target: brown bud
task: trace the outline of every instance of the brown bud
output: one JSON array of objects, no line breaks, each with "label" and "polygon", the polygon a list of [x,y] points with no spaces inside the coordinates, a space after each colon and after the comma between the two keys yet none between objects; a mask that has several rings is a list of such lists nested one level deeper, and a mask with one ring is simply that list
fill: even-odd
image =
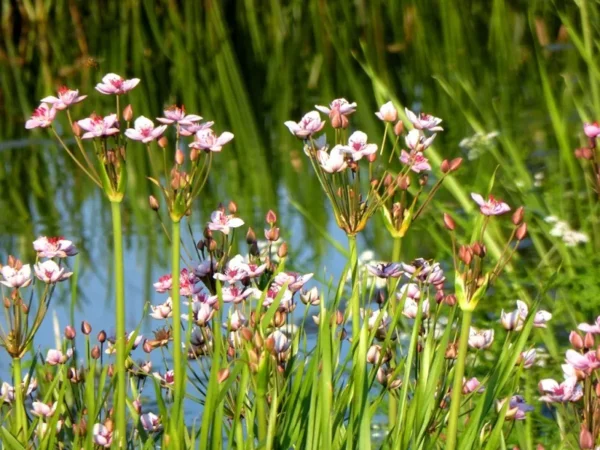
[{"label": "brown bud", "polygon": [[440,167],[441,172],[445,174],[449,172],[450,170],[450,164],[448,160],[443,160]]},{"label": "brown bud", "polygon": [[224,369],[220,369],[218,372],[217,378],[219,383],[221,383],[223,382],[229,377],[230,373],[229,369],[227,368],[222,368]]},{"label": "brown bud", "polygon": [[10,299],[9,299],[5,297],[3,300],[4,306],[7,310],[8,309],[11,307],[11,303]]},{"label": "brown bud", "polygon": [[455,229],[455,223],[453,219],[449,214],[445,213],[443,215],[443,219],[445,227],[449,230],[452,231]]},{"label": "brown bud", "polygon": [[375,152],[368,155],[367,156],[367,160],[371,163],[375,162],[377,158],[377,152]]},{"label": "brown bud", "polygon": [[133,116],[133,112],[131,104],[129,104],[123,109],[123,113],[122,116],[125,121],[129,122],[132,120]]},{"label": "brown bud", "polygon": [[67,325],[65,328],[64,333],[66,339],[68,340],[72,340],[74,339],[76,335],[76,331],[75,330],[71,325]]},{"label": "brown bud", "polygon": [[583,341],[584,343],[584,348],[589,349],[593,348],[595,346],[595,342],[593,334],[588,332],[589,333],[586,333]]},{"label": "brown bud", "polygon": [[77,122],[73,122],[72,127],[73,134],[77,137],[80,137],[81,135],[81,129]]},{"label": "brown bud", "polygon": [[250,329],[246,327],[244,327],[239,330],[241,335],[243,339],[249,342],[253,340],[254,335]]},{"label": "brown bud", "polygon": [[342,128],[342,116],[338,109],[336,109],[331,111],[330,115],[331,123],[332,127],[336,129],[341,128]]},{"label": "brown bud", "polygon": [[592,149],[588,148],[584,148],[580,149],[580,154],[579,158],[588,160],[592,160],[594,157],[594,153]]},{"label": "brown bud", "polygon": [[463,159],[459,157],[460,158],[456,158],[450,161],[450,172],[452,172],[458,170],[461,165],[463,161]]},{"label": "brown bud", "polygon": [[421,186],[425,186],[427,184],[428,180],[428,176],[429,175],[425,174],[419,178],[419,185]]},{"label": "brown bud", "polygon": [[183,165],[185,161],[185,156],[182,150],[178,148],[175,154],[175,161],[177,165]]},{"label": "brown bud", "polygon": [[526,237],[527,233],[527,226],[526,222],[523,222],[517,229],[515,233],[515,236],[519,242],[520,241],[522,240]]},{"label": "brown bud", "polygon": [[444,299],[444,303],[451,307],[455,306],[457,301],[456,296],[453,294],[448,294]]},{"label": "brown bud", "polygon": [[575,331],[571,331],[570,335],[569,336],[569,340],[571,344],[575,350],[582,350],[584,347],[584,343],[583,339],[579,333]]},{"label": "brown bud", "polygon": [[265,236],[267,240],[272,241],[276,241],[279,239],[280,235],[280,231],[278,227],[273,227],[273,228],[265,230]]},{"label": "brown bud", "polygon": [[29,306],[27,304],[23,303],[21,303],[21,309],[24,314],[28,314],[29,312]]},{"label": "brown bud", "polygon": [[520,207],[516,209],[512,216],[512,223],[516,226],[520,225],[522,223],[524,216],[524,208],[525,207],[521,206]]},{"label": "brown bud", "polygon": [[277,251],[277,255],[281,258],[285,258],[287,256],[288,252],[288,246],[286,242],[283,242]]},{"label": "brown bud", "polygon": [[81,324],[81,331],[84,335],[88,335],[92,332],[92,328],[88,321],[83,320]]},{"label": "brown bud", "polygon": [[394,181],[394,179],[391,174],[388,173],[384,178],[383,180],[383,184],[385,187],[389,187]]},{"label": "brown bud", "polygon": [[157,211],[159,210],[159,203],[156,197],[152,195],[150,195],[149,198],[149,205],[152,210]]},{"label": "brown bud", "polygon": [[251,227],[249,227],[246,236],[246,241],[248,245],[252,245],[251,244],[256,242],[257,241],[255,233]]},{"label": "brown bud", "polygon": [[396,136],[400,136],[403,133],[404,129],[404,125],[402,121],[400,119],[394,126],[394,133]]},{"label": "brown bud", "polygon": [[107,372],[108,376],[112,378],[114,374],[115,369],[113,364],[109,364]]},{"label": "brown bud", "polygon": [[453,360],[457,358],[458,351],[456,343],[449,343],[445,352],[445,359],[451,359]]},{"label": "brown bud", "polygon": [[208,240],[211,240],[213,235],[212,231],[208,226],[204,228],[203,233],[204,238]]},{"label": "brown bud", "polygon": [[159,147],[165,149],[168,145],[168,139],[164,136],[162,136],[158,141],[158,143]]},{"label": "brown bud", "polygon": [[237,205],[234,201],[230,201],[228,205],[228,209],[231,215],[232,214],[236,214],[238,209]]},{"label": "brown bud", "polygon": [[471,262],[473,257],[473,252],[470,246],[461,245],[459,249],[458,254],[459,259],[465,263],[463,264],[470,265]]},{"label": "brown bud", "polygon": [[96,345],[92,348],[91,353],[91,357],[96,360],[100,358],[101,354],[101,353],[100,349],[98,345]]},{"label": "brown bud", "polygon": [[600,347],[599,345],[596,349],[596,358],[600,360]]},{"label": "brown bud", "polygon": [[273,210],[269,210],[266,215],[266,221],[269,225],[273,226],[276,223],[277,219],[276,213]]},{"label": "brown bud", "polygon": [[105,342],[107,338],[107,335],[105,331],[103,330],[102,330],[98,333],[97,338],[98,340],[101,344]]},{"label": "brown bud", "polygon": [[481,258],[485,257],[486,253],[486,248],[484,244],[478,242],[474,242],[471,247],[474,255],[475,255]]},{"label": "brown bud", "polygon": [[200,151],[196,148],[192,148],[190,151],[190,156],[189,154],[190,161],[194,162],[198,159],[200,155]]},{"label": "brown bud", "polygon": [[344,320],[344,316],[342,312],[343,311],[337,310],[336,309],[335,316],[336,323],[338,326],[343,324]]},{"label": "brown bud", "polygon": [[212,239],[209,241],[208,242],[208,248],[211,253],[216,251],[218,246],[216,241]]},{"label": "brown bud", "polygon": [[585,424],[581,424],[581,429],[579,437],[579,443],[580,449],[584,450],[585,449],[593,449],[594,447],[594,441],[593,437],[591,433],[587,428]]},{"label": "brown bud", "polygon": [[255,241],[250,245],[249,254],[253,256],[258,256],[260,255],[260,251],[257,242]]},{"label": "brown bud", "polygon": [[596,396],[599,397],[600,397],[600,383],[598,382],[597,381],[594,387]]}]

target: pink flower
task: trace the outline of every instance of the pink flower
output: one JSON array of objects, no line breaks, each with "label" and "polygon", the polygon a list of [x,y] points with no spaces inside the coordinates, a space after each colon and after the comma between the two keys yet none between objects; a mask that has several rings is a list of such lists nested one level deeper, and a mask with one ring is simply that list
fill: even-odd
[{"label": "pink flower", "polygon": [[598,334],[600,334],[600,316],[598,316],[594,324],[591,325],[586,323],[582,323],[578,325],[578,329],[587,333]]},{"label": "pink flower", "polygon": [[52,416],[56,410],[57,406],[57,402],[54,402],[51,406],[45,403],[38,401],[34,401],[32,404],[33,409],[31,411],[34,416],[48,418]]},{"label": "pink flower", "polygon": [[14,401],[15,395],[15,388],[6,382],[3,382],[0,388],[0,398],[3,402],[4,403],[11,403]]},{"label": "pink flower", "polygon": [[31,277],[31,269],[29,264],[27,264],[17,269],[16,269],[7,265],[2,267],[0,271],[4,279],[1,283],[8,287],[16,289],[29,286],[32,280]]},{"label": "pink flower", "polygon": [[172,276],[169,274],[160,277],[157,282],[152,285],[155,289],[157,293],[164,293],[170,290],[172,286]]},{"label": "pink flower", "polygon": [[463,395],[467,395],[474,392],[482,393],[484,389],[481,385],[481,384],[477,378],[473,377],[468,380],[465,379],[467,378],[463,378]]},{"label": "pink flower", "polygon": [[277,354],[283,353],[290,347],[291,343],[285,334],[278,330],[276,330],[267,337],[267,340],[272,341],[273,345],[273,351]]},{"label": "pink flower", "polygon": [[414,150],[409,153],[402,149],[400,160],[403,164],[409,165],[411,170],[417,173],[424,171],[430,171],[431,167],[429,163],[427,158],[423,156],[421,152],[414,151]]},{"label": "pink flower", "polygon": [[[505,417],[506,420],[524,420],[526,416],[526,413],[534,410],[533,406],[527,404],[522,396],[518,395],[515,395],[510,398],[508,410]],[[507,399],[503,399],[505,400],[498,401],[497,406],[497,411],[501,411]]]},{"label": "pink flower", "polygon": [[430,307],[429,300],[427,299],[421,302],[417,302],[412,298],[406,297],[403,308],[402,314],[406,317],[412,319],[416,319],[419,309],[419,305],[421,305],[422,311],[422,317],[429,317],[429,311]]},{"label": "pink flower", "polygon": [[600,368],[600,361],[596,358],[596,354],[595,350],[583,354],[571,349],[566,351],[566,362],[570,365],[575,369],[585,372],[590,372],[593,370]]},{"label": "pink flower", "polygon": [[445,279],[443,271],[439,263],[437,262],[432,263],[422,258],[417,258],[410,264],[401,263],[402,268],[404,271],[407,278],[419,280],[421,282],[433,285],[437,288],[441,288]]},{"label": "pink flower", "polygon": [[105,448],[109,448],[112,444],[112,432],[107,427],[100,423],[96,423],[94,426],[92,431],[93,435],[93,440],[95,444]]},{"label": "pink flower", "polygon": [[406,297],[414,300],[418,300],[421,296],[421,292],[418,285],[415,283],[409,283],[401,286],[396,295],[399,301]]},{"label": "pink flower", "polygon": [[34,270],[37,278],[41,281],[48,284],[52,284],[63,281],[67,280],[73,273],[71,272],[67,272],[65,267],[59,267],[55,261],[51,260],[47,260],[45,261],[34,265]]},{"label": "pink flower", "polygon": [[[271,306],[275,299],[281,292],[281,288],[278,284],[273,284],[267,291],[265,297],[263,301],[263,306],[267,307]],[[280,305],[283,305],[284,309],[288,309],[292,304],[291,303],[293,296],[292,292],[287,289],[281,294]],[[258,289],[253,289],[253,296],[259,299],[262,298],[263,292]]]},{"label": "pink flower", "polygon": [[522,364],[524,369],[528,369],[532,367],[535,363],[536,358],[537,354],[536,349],[531,349],[520,353],[521,354],[519,359]]},{"label": "pink flower", "polygon": [[[186,267],[180,271],[180,295],[188,297],[195,295],[200,291],[200,288],[196,286],[197,280],[194,274],[188,271]],[[172,276],[168,273],[167,275],[161,276],[157,282],[152,285],[158,293],[164,293],[172,289]]]},{"label": "pink flower", "polygon": [[403,272],[400,264],[391,262],[389,263],[380,263],[374,265],[370,264],[366,266],[367,269],[371,274],[380,278],[397,278],[401,276]]},{"label": "pink flower", "polygon": [[140,141],[144,143],[148,143],[158,138],[163,134],[167,127],[167,125],[162,125],[154,128],[154,122],[143,116],[139,116],[134,123],[134,128],[130,128],[125,131],[125,135],[132,140]]},{"label": "pink flower", "polygon": [[506,213],[511,210],[508,204],[505,203],[498,199],[495,199],[491,194],[486,202],[481,195],[476,193],[471,193],[472,198],[480,207],[481,213],[487,216],[492,216],[501,215]]},{"label": "pink flower", "polygon": [[428,148],[433,142],[436,136],[436,133],[427,138],[419,131],[414,129],[409,132],[405,138],[405,143],[409,149],[415,151],[422,152]]},{"label": "pink flower", "polygon": [[26,121],[25,128],[30,129],[41,127],[42,128],[46,128],[50,126],[55,118],[56,114],[56,109],[53,107],[49,107],[46,103],[41,103],[39,107],[34,110],[31,116],[31,118]]},{"label": "pink flower", "polygon": [[[222,288],[222,299],[224,303],[232,303],[237,304],[242,302],[248,297],[253,294],[253,291],[237,285],[233,285]],[[218,296],[216,295],[209,298],[209,303],[216,303],[218,300]]]},{"label": "pink flower", "polygon": [[145,431],[150,432],[155,432],[161,429],[160,418],[152,413],[148,413],[140,415],[140,421]]},{"label": "pink flower", "polygon": [[191,317],[187,314],[182,314],[181,318],[185,320],[191,320],[195,324],[199,326],[205,326],[212,318],[215,312],[214,308],[208,303],[198,302],[192,302],[192,312]]},{"label": "pink flower", "polygon": [[103,117],[93,114],[88,118],[76,122],[80,127],[87,132],[82,135],[82,139],[90,139],[100,137],[105,137],[119,133],[117,118],[116,114],[112,114],[103,118]]},{"label": "pink flower", "polygon": [[164,112],[165,117],[157,118],[160,123],[167,124],[171,124],[176,123],[182,126],[190,126],[197,122],[201,121],[203,117],[196,115],[190,114],[186,116],[185,106],[183,105],[180,107],[174,105],[165,109]]},{"label": "pink flower", "polygon": [[213,273],[217,270],[218,266],[218,262],[213,259],[206,259],[201,261],[199,265],[194,269],[194,273],[198,278],[202,278],[209,275]]},{"label": "pink flower", "polygon": [[124,79],[118,75],[113,73],[109,73],[102,78],[102,82],[96,85],[95,89],[103,94],[109,95],[114,94],[119,95],[124,94],[132,90],[140,81],[137,77],[129,80]]},{"label": "pink flower", "polygon": [[478,330],[470,326],[470,330],[468,342],[469,346],[476,349],[485,349],[489,348],[492,344],[494,339],[494,329],[484,330]]},{"label": "pink flower", "polygon": [[306,305],[318,306],[321,299],[316,285],[307,291],[303,289],[300,294],[300,298],[302,302]]},{"label": "pink flower", "polygon": [[367,156],[373,154],[377,152],[377,144],[367,144],[367,136],[364,132],[360,131],[356,131],[350,136],[348,141],[348,145],[343,147],[343,153],[350,155],[354,161],[361,160],[363,156]]},{"label": "pink flower", "polygon": [[169,370],[163,375],[158,372],[153,372],[153,376],[163,385],[173,385],[174,383],[174,370]]},{"label": "pink flower", "polygon": [[64,355],[60,350],[56,349],[52,349],[48,350],[46,358],[46,362],[50,365],[54,365],[63,364],[73,355],[73,351],[70,347]]},{"label": "pink flower", "polygon": [[330,104],[329,107],[323,106],[315,105],[315,108],[325,114],[331,115],[331,113],[337,111],[343,115],[349,115],[355,112],[357,106],[356,102],[350,103],[344,98],[334,99]]},{"label": "pink flower", "polygon": [[43,98],[40,102],[50,103],[57,110],[63,110],[67,109],[71,105],[80,102],[85,99],[88,95],[79,96],[79,91],[70,89],[65,86],[63,86],[58,89],[58,97],[50,96]]},{"label": "pink flower", "polygon": [[391,101],[381,106],[379,111],[374,114],[381,120],[387,122],[394,122],[398,119],[398,114],[396,109]]},{"label": "pink flower", "polygon": [[193,123],[186,125],[180,124],[179,134],[182,136],[191,136],[202,130],[210,129],[214,125],[213,121],[202,123]]},{"label": "pink flower", "polygon": [[293,294],[299,290],[313,277],[313,273],[302,275],[298,273],[294,272],[281,272],[277,274],[273,281],[277,286],[284,286],[287,282],[287,287]]},{"label": "pink flower", "polygon": [[384,333],[386,332],[391,322],[391,320],[387,312],[379,310],[374,311],[362,309],[361,307],[360,312],[361,317],[365,320],[366,319],[368,329],[370,330],[376,329]]},{"label": "pink flower", "polygon": [[65,239],[62,237],[50,237],[50,238],[43,236],[33,241],[33,247],[39,257],[52,258],[56,257],[63,258],[76,255],[78,252],[77,248],[73,245],[72,241]]},{"label": "pink flower", "polygon": [[[229,321],[229,326],[232,331],[237,331],[248,323],[248,321],[241,311],[235,310],[231,315]],[[228,324],[226,322],[223,327],[227,328]]]},{"label": "pink flower", "polygon": [[341,172],[347,168],[347,164],[343,154],[345,147],[340,145],[336,145],[329,153],[323,150],[317,150],[317,159],[321,167],[325,172],[330,173],[336,173]]},{"label": "pink flower", "polygon": [[321,131],[325,124],[325,122],[321,120],[319,113],[316,111],[312,111],[303,116],[300,122],[287,121],[284,123],[288,128],[292,134],[301,139],[306,139],[318,132]]},{"label": "pink flower", "polygon": [[534,319],[533,326],[537,328],[546,328],[546,323],[551,320],[553,315],[549,312],[544,310],[540,310],[535,313]]},{"label": "pink flower", "polygon": [[552,379],[542,379],[538,385],[540,391],[543,395],[539,400],[549,403],[578,402],[583,396],[583,390],[576,377],[569,377],[560,384],[556,381]]},{"label": "pink flower", "polygon": [[500,321],[503,326],[506,330],[513,331],[520,331],[523,327],[529,313],[527,304],[520,300],[517,300],[517,309],[509,313],[505,313],[503,309],[501,312],[501,317]]},{"label": "pink flower", "polygon": [[224,234],[229,234],[231,228],[237,228],[245,225],[243,220],[232,215],[226,215],[221,209],[214,211],[211,215],[211,220],[208,224],[209,229],[213,231],[220,231]]},{"label": "pink flower", "polygon": [[163,303],[156,306],[152,305],[150,307],[153,312],[149,315],[156,319],[166,319],[172,316],[172,301],[170,297]]},{"label": "pink flower", "polygon": [[207,151],[220,152],[223,146],[234,138],[233,134],[229,132],[225,132],[217,137],[213,130],[209,128],[205,128],[198,131],[195,136],[194,141],[189,146],[189,147]]},{"label": "pink flower", "polygon": [[407,108],[405,108],[405,112],[409,120],[417,130],[442,131],[444,130],[439,125],[443,120],[431,115],[423,113],[419,114],[418,116]]},{"label": "pink flower", "polygon": [[584,132],[586,136],[592,139],[597,138],[600,134],[600,126],[597,121],[592,123],[585,123],[584,126]]}]

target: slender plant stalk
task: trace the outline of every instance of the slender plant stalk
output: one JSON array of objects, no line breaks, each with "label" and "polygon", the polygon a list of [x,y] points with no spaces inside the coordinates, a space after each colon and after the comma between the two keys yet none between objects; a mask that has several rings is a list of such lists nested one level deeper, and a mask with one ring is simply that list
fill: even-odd
[{"label": "slender plant stalk", "polygon": [[[397,417],[397,412],[398,404],[397,399],[394,395],[390,395],[388,405],[388,428],[391,429],[394,427]],[[390,260],[393,262],[399,262],[401,249],[402,238],[394,238],[393,243],[392,259]],[[394,288],[392,292],[388,292],[389,302],[396,302],[395,293],[395,288],[397,285],[397,283],[393,283],[393,285],[389,285]],[[393,317],[395,314],[395,307],[391,310]]]},{"label": "slender plant stalk", "polygon": [[173,347],[174,369],[174,383],[175,387],[174,396],[174,404],[172,414],[172,424],[178,426],[183,417],[183,400],[185,381],[185,369],[182,363],[182,357],[181,350],[182,346],[181,327],[180,296],[180,235],[181,231],[180,226],[180,221],[172,221],[172,228],[171,240],[172,248],[172,289],[171,294],[173,314]]},{"label": "slender plant stalk", "polygon": [[116,362],[117,384],[116,422],[118,438],[120,442],[126,438],[126,370],[125,363],[126,359],[125,324],[125,305],[124,282],[123,248],[122,231],[121,208],[120,202],[111,202],[113,233],[115,296],[116,306],[115,310],[116,320],[116,336],[117,358]]},{"label": "slender plant stalk", "polygon": [[358,287],[358,257],[356,243],[356,235],[350,235],[348,236],[350,251],[350,256],[352,280],[352,288],[350,305],[352,317],[352,335],[354,338],[358,338],[360,331],[360,301]]},{"label": "slender plant stalk", "polygon": [[450,413],[447,433],[446,450],[454,450],[456,447],[456,442],[463,384],[463,380],[464,374],[470,328],[472,315],[472,311],[467,310],[463,310],[458,357],[454,371],[454,379],[452,391]]},{"label": "slender plant stalk", "polygon": [[26,442],[27,438],[27,418],[24,406],[24,397],[21,382],[22,378],[21,359],[17,357],[18,358],[13,358],[13,381],[15,397],[15,418],[16,428],[15,433],[22,442]]},{"label": "slender plant stalk", "polygon": [[[590,20],[588,8],[588,0],[582,0],[580,3],[580,8],[582,27],[585,50],[591,61],[594,56],[594,44],[592,32],[590,25]],[[592,99],[595,115],[600,114],[600,95],[598,87],[593,71],[589,68],[589,81],[592,94]]]}]

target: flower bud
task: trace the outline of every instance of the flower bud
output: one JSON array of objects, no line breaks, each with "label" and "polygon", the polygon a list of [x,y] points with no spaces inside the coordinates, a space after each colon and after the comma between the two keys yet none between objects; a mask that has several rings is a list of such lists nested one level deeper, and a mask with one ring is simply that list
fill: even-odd
[{"label": "flower bud", "polygon": [[122,115],[123,119],[127,122],[129,122],[132,120],[133,116],[133,112],[131,104],[129,104],[123,109],[123,113]]},{"label": "flower bud", "polygon": [[143,344],[143,351],[146,353],[151,353],[153,349],[151,344],[149,340],[145,340]]},{"label": "flower bud", "polygon": [[449,172],[450,170],[450,164],[448,160],[443,160],[440,167],[441,172],[445,174]]},{"label": "flower bud", "polygon": [[520,225],[522,223],[524,216],[524,208],[525,207],[521,206],[520,207],[516,209],[512,216],[512,223],[516,226]]},{"label": "flower bud", "polygon": [[463,159],[459,157],[460,158],[456,158],[450,161],[450,172],[452,172],[458,170],[462,163]]},{"label": "flower bud", "polygon": [[595,386],[594,387],[596,396],[599,397],[600,397],[600,383],[596,382]]},{"label": "flower bud", "polygon": [[152,195],[150,195],[149,198],[149,205],[152,210],[157,211],[159,210],[159,203],[156,197]]},{"label": "flower bud", "polygon": [[419,184],[420,186],[424,186],[426,185],[428,181],[428,177],[429,177],[426,173],[419,178]]},{"label": "flower bud", "polygon": [[72,127],[73,134],[77,137],[80,137],[81,135],[81,129],[77,122],[73,122]]},{"label": "flower bud", "polygon": [[523,222],[517,229],[515,233],[515,236],[519,242],[520,241],[523,240],[527,235],[527,226],[526,222]]},{"label": "flower bud", "polygon": [[377,152],[375,152],[368,155],[367,156],[367,160],[371,163],[375,162],[377,158]]},{"label": "flower bud", "polygon": [[230,201],[228,205],[228,209],[231,215],[232,214],[236,214],[238,209],[237,205],[234,201]]},{"label": "flower bud", "polygon": [[227,368],[223,368],[218,371],[217,378],[218,382],[220,383],[224,382],[228,378],[230,374],[230,370]]},{"label": "flower bud", "polygon": [[589,333],[586,333],[583,341],[584,343],[584,348],[589,349],[593,348],[595,345],[594,338],[593,334]]},{"label": "flower bud", "polygon": [[251,227],[249,227],[246,236],[246,241],[249,246],[257,241],[255,233]]},{"label": "flower bud", "polygon": [[404,125],[402,121],[400,119],[394,126],[394,133],[396,136],[400,136],[403,133],[404,129]]},{"label": "flower bud", "polygon": [[571,331],[570,335],[569,336],[569,340],[571,344],[575,350],[582,350],[584,347],[584,343],[583,339],[579,333],[575,331]]},{"label": "flower bud", "polygon": [[92,348],[91,353],[91,357],[96,360],[100,358],[101,354],[100,349],[98,345],[96,345]]},{"label": "flower bud", "polygon": [[160,148],[165,149],[168,145],[168,139],[164,136],[162,136],[162,137],[158,139],[158,144]]},{"label": "flower bud", "polygon": [[178,148],[175,154],[175,161],[177,165],[183,165],[185,161],[185,156],[182,150]]},{"label": "flower bud", "polygon": [[81,324],[81,331],[84,335],[88,335],[91,333],[92,329],[91,325],[86,321],[84,319]]},{"label": "flower bud", "polygon": [[455,343],[449,343],[445,352],[445,359],[456,359],[457,357],[458,351],[457,344]]},{"label": "flower bud", "polygon": [[457,302],[456,296],[453,294],[448,294],[444,299],[444,303],[451,307],[455,306]]},{"label": "flower bud", "polygon": [[580,449],[584,450],[585,449],[593,449],[594,447],[594,440],[591,433],[590,432],[585,425],[586,424],[582,424],[579,439],[579,443]]},{"label": "flower bud", "polygon": [[75,330],[71,325],[67,325],[65,328],[64,333],[66,339],[68,340],[72,340],[74,339],[76,335],[76,331]]},{"label": "flower bud", "polygon": [[266,215],[266,221],[269,225],[273,226],[277,220],[277,218],[276,214],[273,210],[269,210]]},{"label": "flower bud", "polygon": [[190,151],[190,156],[189,154],[190,161],[194,162],[198,159],[200,155],[200,151],[196,148],[192,148]]},{"label": "flower bud", "polygon": [[443,215],[443,219],[445,227],[449,230],[452,231],[455,229],[455,223],[453,219],[449,214],[445,213]]},{"label": "flower bud", "polygon": [[273,242],[278,240],[280,236],[280,231],[278,227],[273,227],[275,228],[267,229],[265,231],[265,238],[268,240]]},{"label": "flower bud", "polygon": [[204,228],[203,233],[204,238],[208,240],[211,240],[213,235],[212,231],[208,226]]},{"label": "flower bud", "polygon": [[103,330],[101,330],[98,334],[97,338],[100,343],[102,344],[106,341],[107,337],[107,335],[105,331]]},{"label": "flower bud", "polygon": [[286,242],[283,242],[277,251],[277,256],[278,254],[279,258],[284,258],[287,256],[288,252],[288,246]]},{"label": "flower bud", "polygon": [[479,257],[481,258],[485,257],[486,253],[487,253],[485,245],[478,242],[474,242],[471,247],[474,254]]},{"label": "flower bud", "polygon": [[21,309],[24,314],[28,314],[29,312],[29,306],[27,304],[23,303],[21,303]]}]

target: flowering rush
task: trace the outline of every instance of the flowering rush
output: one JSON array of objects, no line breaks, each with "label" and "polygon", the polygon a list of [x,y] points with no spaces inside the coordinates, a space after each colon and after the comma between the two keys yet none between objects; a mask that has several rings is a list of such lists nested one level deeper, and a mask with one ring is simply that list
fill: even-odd
[{"label": "flowering rush", "polygon": [[163,134],[167,127],[167,125],[163,125],[155,127],[153,122],[149,119],[143,116],[139,116],[134,123],[134,127],[126,130],[124,135],[133,140],[140,141],[144,143],[148,143],[159,138]]},{"label": "flowering rush", "polygon": [[481,213],[487,216],[493,216],[505,214],[511,210],[508,204],[505,203],[500,200],[495,198],[490,194],[488,200],[484,200],[484,198],[479,194],[475,193],[471,193],[472,199],[479,205]]},{"label": "flowering rush", "polygon": [[223,132],[221,135],[217,136],[213,130],[209,128],[204,128],[197,131],[193,142],[189,144],[189,147],[210,152],[220,152],[223,146],[234,138],[233,134],[229,132]]},{"label": "flowering rush", "polygon": [[49,96],[42,99],[41,102],[51,104],[55,110],[64,110],[73,104],[79,103],[87,97],[87,95],[80,96],[78,90],[72,90],[65,86],[61,86],[58,90],[57,97],[53,96]]},{"label": "flowering rush", "polygon": [[326,121],[322,121],[318,111],[311,111],[303,116],[300,122],[287,121],[284,123],[288,128],[292,134],[301,139],[308,139],[314,134],[322,130]]},{"label": "flowering rush", "polygon": [[39,257],[52,258],[63,258],[76,255],[78,251],[73,242],[62,237],[49,237],[41,236],[33,242],[33,247]]},{"label": "flowering rush", "polygon": [[91,139],[101,137],[107,137],[119,133],[117,116],[114,113],[105,117],[93,114],[88,118],[77,121],[77,123],[82,130],[87,131],[80,137],[83,139]]},{"label": "flowering rush", "polygon": [[39,107],[34,110],[30,118],[26,122],[25,127],[26,129],[41,128],[46,128],[50,126],[55,118],[56,114],[56,108],[52,107],[45,103],[41,103]]},{"label": "flowering rush", "polygon": [[411,122],[415,129],[419,130],[438,131],[443,131],[443,128],[438,125],[442,122],[442,119],[433,116],[428,114],[422,113],[418,115],[405,107],[405,112],[410,122]]},{"label": "flowering rush", "polygon": [[329,107],[317,105],[315,105],[315,108],[323,113],[330,115],[337,112],[342,115],[350,115],[356,111],[357,104],[355,102],[349,103],[345,98],[334,99],[330,104]]},{"label": "flowering rush", "polygon": [[224,234],[229,234],[231,228],[237,228],[245,225],[243,220],[232,215],[228,215],[223,211],[219,209],[215,211],[211,214],[211,219],[208,223],[209,229],[213,231],[220,231]]},{"label": "flowering rush", "polygon": [[98,91],[103,94],[109,95],[114,94],[119,95],[124,94],[130,91],[138,85],[141,79],[135,78],[127,80],[118,75],[113,73],[109,73],[102,78],[102,82],[97,84],[95,88]]},{"label": "flowering rush", "polygon": [[202,117],[197,115],[191,114],[186,114],[185,106],[178,107],[176,104],[167,108],[163,111],[165,117],[156,118],[161,123],[169,125],[170,124],[176,123],[182,126],[192,126],[193,124],[202,120]]}]

